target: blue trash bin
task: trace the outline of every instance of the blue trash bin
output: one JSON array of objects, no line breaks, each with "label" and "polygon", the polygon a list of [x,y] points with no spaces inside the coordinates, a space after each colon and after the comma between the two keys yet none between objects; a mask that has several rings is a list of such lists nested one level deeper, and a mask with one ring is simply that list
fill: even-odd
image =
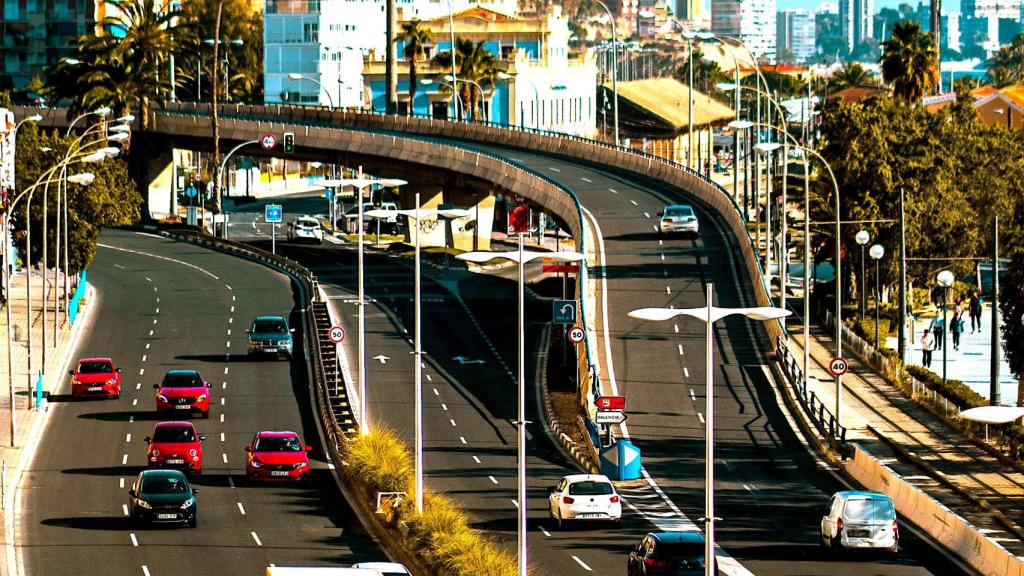
[{"label": "blue trash bin", "polygon": [[641,451],[631,441],[624,439],[619,439],[610,446],[601,450],[600,459],[601,473],[616,481],[637,479],[641,477]]}]

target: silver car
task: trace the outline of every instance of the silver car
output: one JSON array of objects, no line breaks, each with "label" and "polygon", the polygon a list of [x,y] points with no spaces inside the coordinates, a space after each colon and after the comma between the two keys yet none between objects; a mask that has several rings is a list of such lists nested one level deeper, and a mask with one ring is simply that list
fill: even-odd
[{"label": "silver car", "polygon": [[318,220],[310,216],[302,216],[295,219],[290,223],[288,231],[288,240],[292,242],[303,241],[307,241],[317,243],[323,243],[323,230]]},{"label": "silver car", "polygon": [[891,498],[883,493],[867,491],[842,491],[832,495],[821,522],[821,541],[823,545],[838,551],[849,549],[881,549],[895,554],[898,549],[899,536],[896,512]]},{"label": "silver car", "polygon": [[699,234],[699,222],[693,207],[689,205],[668,205],[661,214],[659,229],[662,234],[679,233],[689,234],[696,238]]}]

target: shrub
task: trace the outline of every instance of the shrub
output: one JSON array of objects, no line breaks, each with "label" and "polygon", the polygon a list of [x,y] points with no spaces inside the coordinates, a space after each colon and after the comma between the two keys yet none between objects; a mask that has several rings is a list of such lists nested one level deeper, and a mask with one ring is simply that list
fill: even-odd
[{"label": "shrub", "polygon": [[391,429],[377,425],[366,436],[357,436],[349,442],[346,457],[349,465],[348,472],[365,485],[371,494],[378,492],[408,491],[414,473],[409,450]]},{"label": "shrub", "polygon": [[906,372],[930,389],[936,390],[941,395],[947,398],[956,406],[961,409],[967,409],[975,407],[988,405],[988,401],[979,394],[971,389],[960,380],[947,379],[944,385],[941,377],[926,368],[914,365],[905,366]]}]

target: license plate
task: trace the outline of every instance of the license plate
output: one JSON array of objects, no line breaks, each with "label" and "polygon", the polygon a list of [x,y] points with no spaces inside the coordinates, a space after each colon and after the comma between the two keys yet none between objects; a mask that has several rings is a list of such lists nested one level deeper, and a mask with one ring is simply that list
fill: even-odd
[{"label": "license plate", "polygon": [[271,471],[271,476],[288,476],[288,472],[286,471]]},{"label": "license plate", "polygon": [[279,349],[275,346],[270,346],[272,347],[264,347],[263,350],[265,352],[275,352]]},{"label": "license plate", "polygon": [[848,536],[854,538],[865,538],[869,537],[869,530],[851,530],[848,532]]},{"label": "license plate", "polygon": [[177,519],[178,515],[177,514],[169,513],[160,513],[162,514],[157,514],[157,518],[163,520],[170,520]]},{"label": "license plate", "polygon": [[91,392],[101,391],[102,389],[102,387],[98,386],[91,386],[86,389]]},{"label": "license plate", "polygon": [[585,519],[592,518],[600,518],[605,516],[604,514],[596,513],[584,513],[582,514],[578,514],[578,517]]},{"label": "license plate", "polygon": [[184,459],[167,459],[166,462],[168,464],[184,464]]},{"label": "license plate", "polygon": [[185,404],[187,405],[176,405],[174,408],[178,410],[190,410],[193,406]]}]

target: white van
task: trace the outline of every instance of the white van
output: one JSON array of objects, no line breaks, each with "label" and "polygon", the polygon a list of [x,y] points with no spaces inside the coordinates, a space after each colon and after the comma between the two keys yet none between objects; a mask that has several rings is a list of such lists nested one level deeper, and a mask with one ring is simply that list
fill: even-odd
[{"label": "white van", "polygon": [[821,541],[823,545],[838,551],[846,549],[880,549],[895,554],[898,550],[899,537],[896,512],[891,498],[883,493],[867,491],[843,491],[834,494],[828,504],[821,522]]},{"label": "white van", "polygon": [[366,568],[317,567],[267,567],[266,572],[266,576],[382,576],[378,570]]}]

